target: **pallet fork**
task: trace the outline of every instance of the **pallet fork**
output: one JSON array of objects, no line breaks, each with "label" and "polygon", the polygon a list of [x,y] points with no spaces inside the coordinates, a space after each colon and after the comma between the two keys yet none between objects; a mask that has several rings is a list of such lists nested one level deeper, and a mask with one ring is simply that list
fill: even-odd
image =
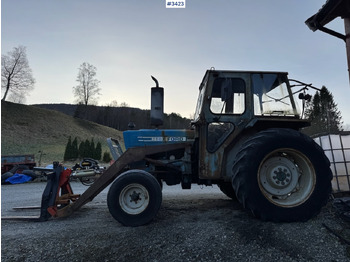
[{"label": "pallet fork", "polygon": [[76,195],[74,194],[69,182],[72,171],[71,169],[64,169],[58,162],[54,162],[52,172],[47,174],[47,184],[42,195],[41,206],[18,207],[12,208],[15,210],[21,210],[40,209],[40,217],[32,216],[14,216],[2,217],[3,220],[19,220],[46,221],[51,217],[55,217],[59,208],[65,205],[68,205],[71,201],[73,202],[81,195]]},{"label": "pallet fork", "polygon": [[171,150],[175,150],[188,147],[190,143],[180,143],[176,144],[172,144],[140,147],[127,149],[98,179],[81,195],[74,194],[69,182],[72,171],[71,169],[64,169],[64,167],[57,162],[54,162],[53,172],[49,173],[47,184],[42,195],[41,207],[20,207],[14,208],[15,210],[36,209],[40,209],[40,217],[26,216],[9,216],[0,218],[3,220],[14,220],[37,221],[41,222],[49,220],[51,218],[67,217],[84,205],[92,200],[111,183],[113,182],[115,178],[125,170],[128,164],[145,159],[149,159],[151,155]]}]

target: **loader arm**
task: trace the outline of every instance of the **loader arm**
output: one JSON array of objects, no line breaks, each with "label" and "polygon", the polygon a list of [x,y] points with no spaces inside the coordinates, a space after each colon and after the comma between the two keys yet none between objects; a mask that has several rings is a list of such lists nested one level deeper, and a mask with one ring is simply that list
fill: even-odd
[{"label": "loader arm", "polygon": [[128,164],[142,160],[147,156],[158,153],[185,148],[192,145],[192,143],[180,143],[176,144],[170,144],[129,148],[97,179],[78,199],[69,205],[61,209],[57,210],[57,213],[55,217],[65,217],[70,215],[84,205],[92,200],[111,183],[114,181],[114,180]]}]

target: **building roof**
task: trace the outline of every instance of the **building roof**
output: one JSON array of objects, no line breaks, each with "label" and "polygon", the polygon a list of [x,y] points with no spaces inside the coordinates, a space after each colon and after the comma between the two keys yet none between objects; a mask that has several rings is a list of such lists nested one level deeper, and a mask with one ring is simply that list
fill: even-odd
[{"label": "building roof", "polygon": [[350,1],[348,0],[327,0],[326,2],[318,12],[305,21],[305,22],[312,31],[317,31],[315,30],[321,29],[327,24],[333,20],[338,17],[345,18],[350,18]]}]

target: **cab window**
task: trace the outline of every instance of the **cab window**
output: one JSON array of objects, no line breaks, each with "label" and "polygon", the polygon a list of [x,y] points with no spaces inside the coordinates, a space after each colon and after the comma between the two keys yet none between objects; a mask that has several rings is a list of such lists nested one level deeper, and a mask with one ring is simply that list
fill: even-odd
[{"label": "cab window", "polygon": [[221,78],[219,77],[214,80],[212,92],[211,96],[210,109],[212,113],[217,114],[242,114],[245,110],[245,93],[246,89],[244,80],[240,78]]}]

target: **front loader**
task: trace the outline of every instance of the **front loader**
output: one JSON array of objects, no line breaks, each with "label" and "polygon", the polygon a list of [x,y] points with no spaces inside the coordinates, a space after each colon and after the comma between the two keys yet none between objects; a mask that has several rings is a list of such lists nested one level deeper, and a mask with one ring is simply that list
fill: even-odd
[{"label": "front loader", "polygon": [[[332,173],[329,166],[329,162],[323,151],[312,139],[300,132],[301,128],[308,126],[309,122],[301,118],[296,97],[304,100],[310,96],[304,93],[310,86],[297,81],[292,85],[286,72],[229,71],[207,70],[199,88],[199,95],[191,130],[158,129],[163,120],[163,88],[159,87],[156,78],[156,87],[152,88],[151,113],[151,122],[157,128],[144,130],[128,130],[123,133],[125,146],[124,153],[119,146],[113,155],[115,162],[79,197],[68,191],[72,196],[64,205],[60,205],[60,198],[68,192],[55,195],[55,209],[50,208],[52,217],[62,217],[67,216],[91,200],[112,182],[107,197],[108,210],[116,220],[127,226],[139,226],[149,223],[156,215],[161,205],[163,183],[170,185],[181,184],[183,189],[191,189],[191,184],[208,185],[217,184],[222,192],[232,198],[237,198],[242,205],[255,216],[266,221],[284,222],[305,221],[317,215],[326,203],[331,193],[331,185]],[[295,86],[302,86],[301,90],[291,91]]]}]

